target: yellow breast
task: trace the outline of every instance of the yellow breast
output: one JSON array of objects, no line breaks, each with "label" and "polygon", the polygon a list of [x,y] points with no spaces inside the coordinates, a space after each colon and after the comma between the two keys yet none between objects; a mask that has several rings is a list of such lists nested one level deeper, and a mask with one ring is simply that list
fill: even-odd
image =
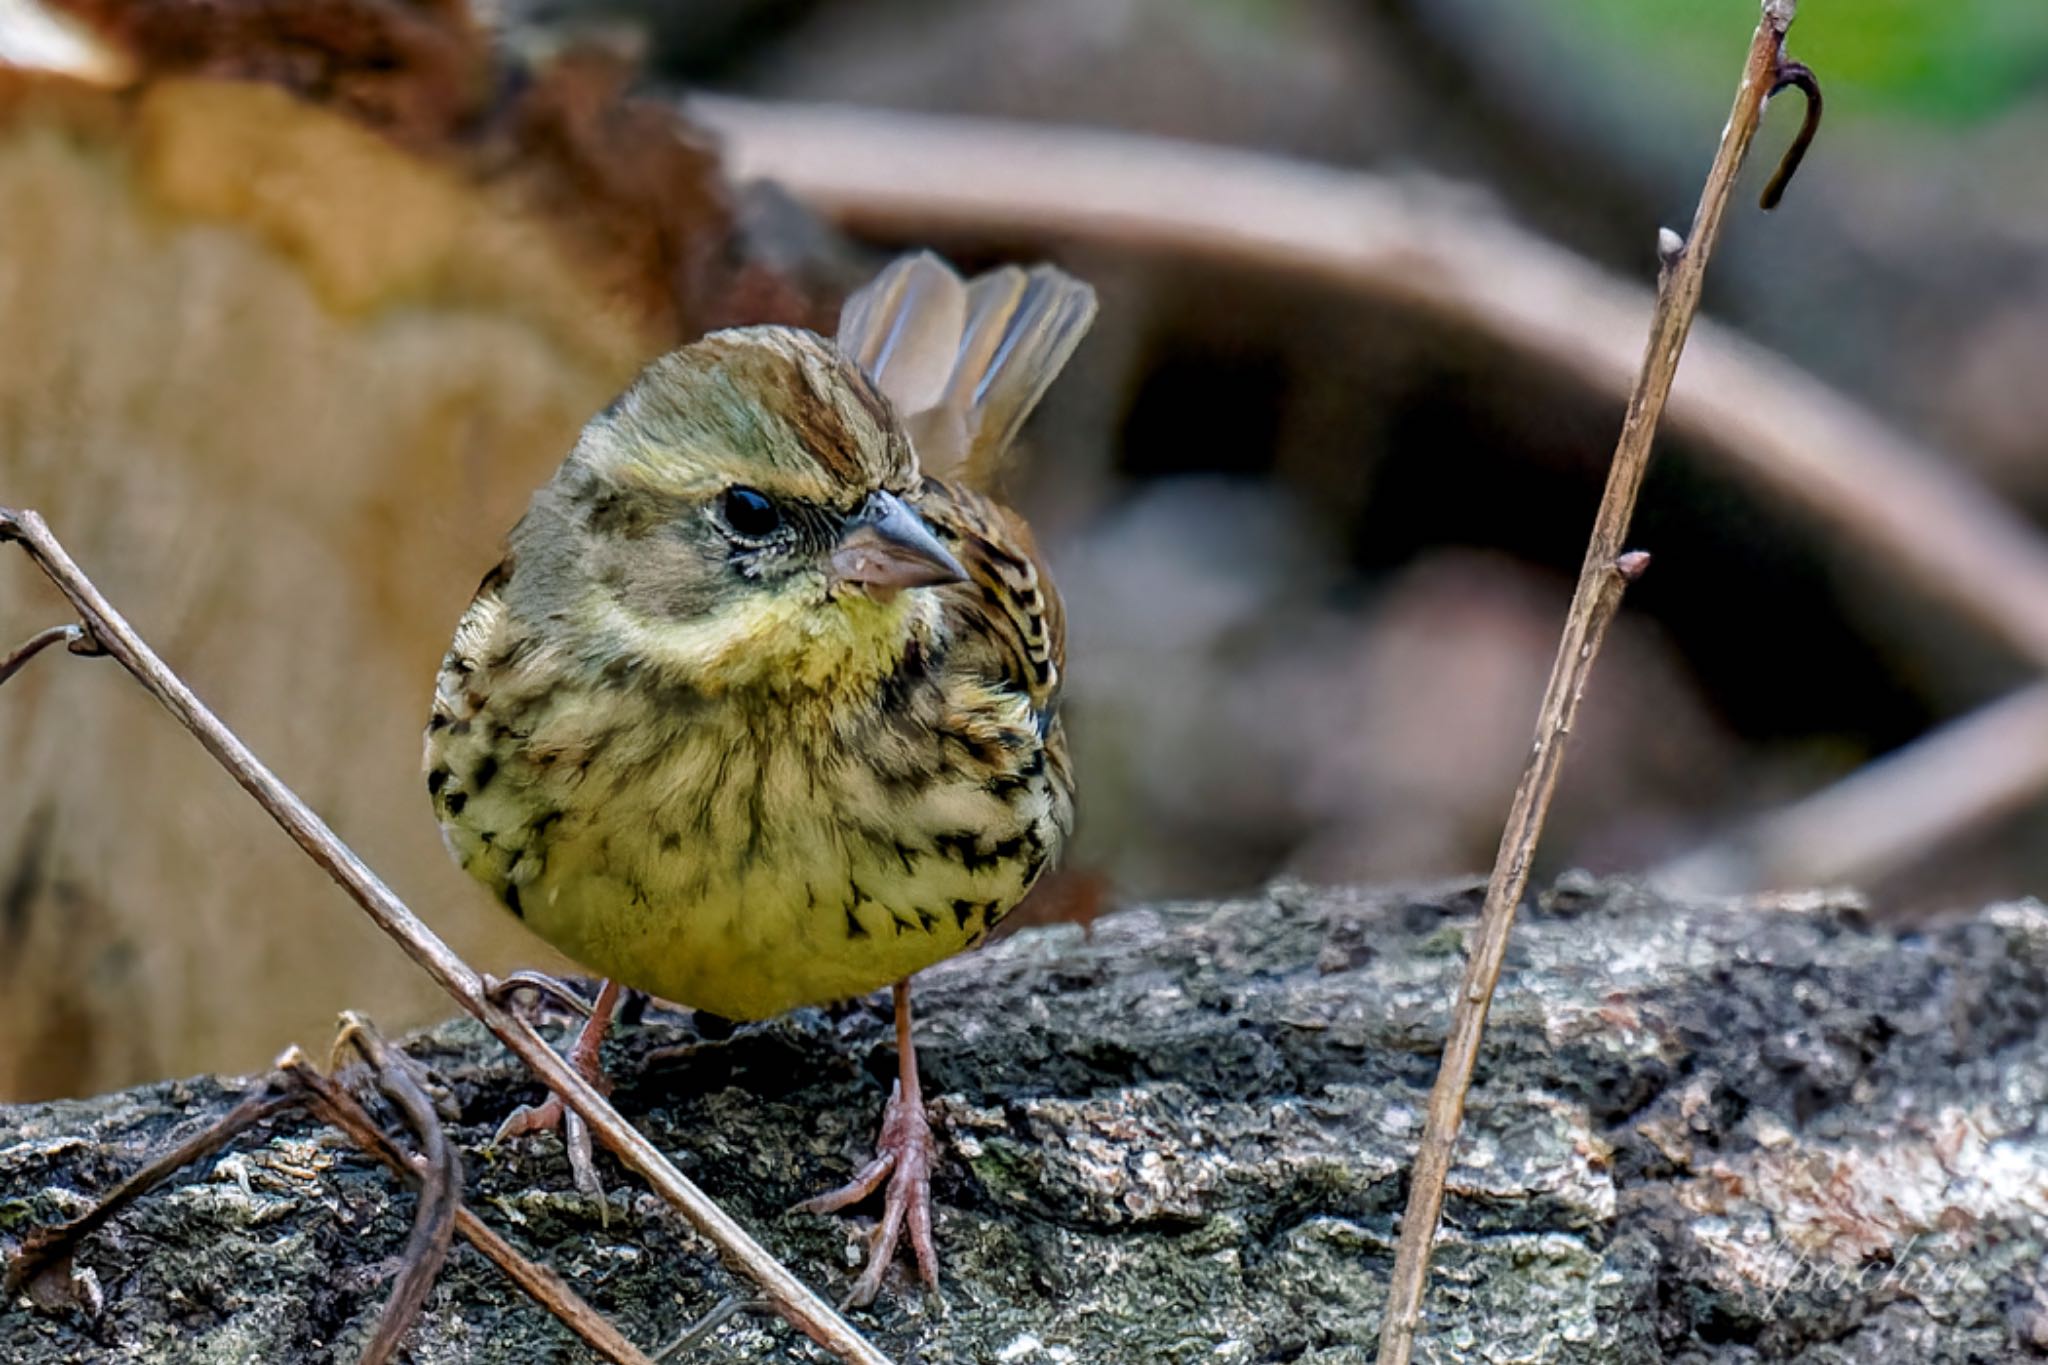
[{"label": "yellow breast", "polygon": [[[1030,775],[995,784],[934,735],[920,776],[905,781],[902,765],[879,769],[826,724],[724,701],[666,713],[619,697],[558,690],[541,713],[522,718],[524,737],[493,764],[461,751],[463,738],[490,746],[488,715],[441,746],[450,776],[437,794],[445,833],[458,858],[545,939],[592,969],[669,1000],[743,1020],[866,993],[973,945],[1022,897],[1050,859],[1068,821],[1064,793],[1042,762],[1019,761]],[[1043,742],[1033,730],[1009,735],[1007,753]]]}]

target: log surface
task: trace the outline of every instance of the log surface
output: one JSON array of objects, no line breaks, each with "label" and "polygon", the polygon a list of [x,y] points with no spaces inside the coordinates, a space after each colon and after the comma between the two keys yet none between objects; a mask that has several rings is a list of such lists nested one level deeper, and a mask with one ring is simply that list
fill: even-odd
[{"label": "log surface", "polygon": [[[1819,895],[1725,904],[1674,903],[1627,885],[1566,880],[1518,926],[1452,1177],[1421,1359],[1442,1362],[1985,1362],[2048,1356],[2048,910],[2032,902],[1991,907],[1934,931],[1904,935],[1869,926],[1850,897]],[[918,1039],[942,1154],[936,1185],[947,1311],[935,1315],[901,1273],[877,1309],[857,1319],[900,1362],[1290,1362],[1359,1365],[1370,1360],[1412,1146],[1477,902],[1475,889],[1326,890],[1286,884],[1250,900],[1130,909],[1094,925],[1025,932],[920,978]],[[286,1116],[143,1200],[85,1244],[77,1263],[100,1287],[98,1310],[0,1305],[0,1358],[15,1362],[352,1361],[376,1316],[413,1214],[413,1194],[309,1118]],[[850,1224],[785,1211],[865,1159],[893,1065],[886,998],[739,1028],[656,1010],[607,1051],[622,1109],[800,1273],[836,1296],[858,1251]],[[489,1134],[535,1087],[479,1029],[457,1021],[409,1041],[458,1103],[471,1208],[571,1283],[651,1353],[740,1286],[676,1220],[603,1157],[608,1215],[574,1191],[552,1138],[492,1149]],[[244,1083],[200,1078],[80,1101],[0,1109],[0,1239],[76,1213],[171,1136],[227,1109]],[[583,1361],[589,1353],[460,1242],[408,1346],[416,1364]],[[753,1362],[824,1359],[777,1320],[743,1315],[695,1358]]]}]

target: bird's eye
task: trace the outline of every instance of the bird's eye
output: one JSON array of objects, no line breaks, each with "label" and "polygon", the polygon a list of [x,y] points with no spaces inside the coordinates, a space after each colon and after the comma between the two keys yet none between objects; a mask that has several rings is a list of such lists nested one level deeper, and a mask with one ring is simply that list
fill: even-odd
[{"label": "bird's eye", "polygon": [[737,534],[752,539],[766,538],[781,525],[781,514],[775,503],[766,495],[752,488],[736,486],[726,490],[722,497],[720,510],[725,523]]}]

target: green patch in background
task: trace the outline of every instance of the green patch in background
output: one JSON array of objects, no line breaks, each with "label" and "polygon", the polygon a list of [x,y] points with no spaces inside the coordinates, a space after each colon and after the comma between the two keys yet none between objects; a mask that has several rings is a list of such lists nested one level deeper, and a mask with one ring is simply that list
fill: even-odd
[{"label": "green patch in background", "polygon": [[[1953,123],[1986,119],[2048,89],[2048,0],[1807,0],[1791,33],[1790,51],[1820,73],[1833,115],[1886,115]],[[1600,35],[1605,44],[1679,79],[1720,87],[1755,26],[1760,8],[1755,0],[1538,0],[1543,22],[1558,40],[1573,32]]]}]

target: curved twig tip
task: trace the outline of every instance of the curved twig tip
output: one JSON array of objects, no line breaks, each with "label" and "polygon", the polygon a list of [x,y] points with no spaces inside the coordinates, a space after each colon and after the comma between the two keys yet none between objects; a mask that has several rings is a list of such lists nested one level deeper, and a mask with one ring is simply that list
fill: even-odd
[{"label": "curved twig tip", "polygon": [[1801,127],[1760,197],[1760,207],[1766,211],[1774,210],[1781,201],[1786,188],[1805,157],[1818,131],[1823,111],[1823,98],[1817,78],[1809,67],[1781,56],[1767,101],[1787,88],[1797,88],[1806,99],[1806,112]]}]

